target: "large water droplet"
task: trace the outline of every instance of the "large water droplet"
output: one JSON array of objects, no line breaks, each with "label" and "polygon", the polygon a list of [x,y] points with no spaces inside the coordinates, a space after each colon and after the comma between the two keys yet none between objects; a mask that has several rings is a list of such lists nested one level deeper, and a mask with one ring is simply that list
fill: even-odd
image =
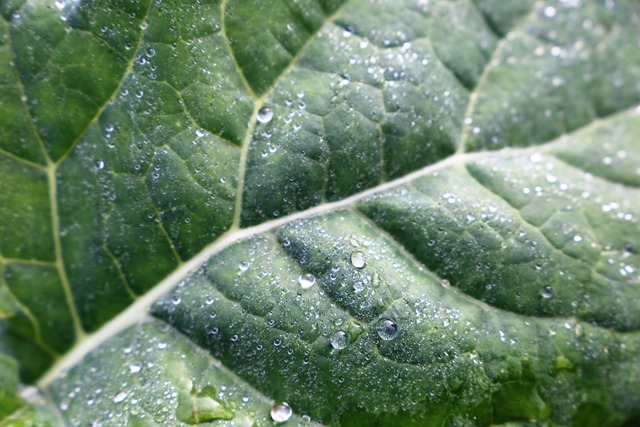
[{"label": "large water droplet", "polygon": [[257,117],[258,122],[264,124],[268,123],[272,120],[273,116],[273,110],[270,108],[266,107],[262,107],[258,112]]},{"label": "large water droplet", "polygon": [[548,299],[553,297],[553,290],[552,286],[548,285],[547,285],[543,287],[542,293],[542,297],[546,299]]},{"label": "large water droplet", "polygon": [[386,318],[379,320],[376,330],[379,337],[385,340],[391,340],[395,339],[398,335],[398,326],[393,320]]},{"label": "large water droplet", "polygon": [[348,336],[346,332],[340,330],[331,336],[330,340],[329,340],[332,347],[336,349],[344,349],[348,344]]},{"label": "large water droplet", "polygon": [[281,402],[273,405],[271,409],[270,413],[272,420],[278,423],[283,423],[289,420],[293,416],[293,411],[289,404],[285,402]]},{"label": "large water droplet", "polygon": [[307,289],[312,287],[316,282],[316,280],[315,276],[309,273],[305,273],[307,274],[300,275],[298,279],[300,285],[303,289]]},{"label": "large water droplet", "polygon": [[366,263],[365,257],[364,253],[360,252],[361,251],[356,251],[351,254],[351,262],[354,267],[359,269],[364,267]]}]

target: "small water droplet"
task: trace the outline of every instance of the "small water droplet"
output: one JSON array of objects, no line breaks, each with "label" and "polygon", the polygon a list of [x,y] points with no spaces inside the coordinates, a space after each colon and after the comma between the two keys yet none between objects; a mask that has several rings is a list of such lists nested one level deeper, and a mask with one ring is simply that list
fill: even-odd
[{"label": "small water droplet", "polygon": [[365,257],[364,253],[360,251],[356,251],[351,254],[351,262],[354,267],[360,269],[364,267],[366,263]]},{"label": "small water droplet", "polygon": [[555,7],[551,6],[548,6],[544,8],[544,13],[546,17],[551,18],[555,17],[557,13],[557,11]]},{"label": "small water droplet", "polygon": [[198,138],[201,138],[205,136],[206,135],[206,131],[202,129],[196,129],[195,133]]},{"label": "small water droplet", "polygon": [[242,261],[239,265],[239,269],[242,271],[247,271],[247,270],[249,267],[249,263],[246,261]]},{"label": "small water droplet", "polygon": [[127,398],[128,394],[124,392],[120,392],[114,396],[113,401],[114,403],[118,403],[122,402]]},{"label": "small water droplet", "polygon": [[274,113],[272,109],[267,107],[262,107],[258,112],[257,117],[257,121],[260,123],[265,124],[270,122],[273,118]]},{"label": "small water droplet", "polygon": [[346,332],[340,330],[331,336],[330,340],[329,340],[332,347],[336,349],[343,349],[347,346],[348,342],[348,336]]},{"label": "small water droplet", "polygon": [[553,296],[553,288],[549,285],[547,285],[543,287],[542,293],[542,297],[546,299],[552,298]]},{"label": "small water droplet", "polygon": [[95,164],[96,168],[99,170],[100,170],[104,169],[105,165],[105,162],[102,160],[97,160]]},{"label": "small water droplet", "polygon": [[300,285],[303,289],[307,289],[312,287],[316,282],[316,280],[315,276],[309,273],[305,273],[307,274],[300,275],[298,279]]},{"label": "small water droplet", "polygon": [[393,320],[386,318],[379,320],[377,327],[377,332],[378,336],[384,340],[391,340],[395,339],[398,335],[398,326]]},{"label": "small water droplet", "polygon": [[365,288],[365,283],[362,281],[356,281],[353,285],[354,291],[357,292],[362,292]]},{"label": "small water droplet", "polygon": [[285,402],[280,402],[273,405],[270,412],[270,415],[273,421],[277,423],[283,423],[289,420],[293,416],[293,411],[289,404]]}]

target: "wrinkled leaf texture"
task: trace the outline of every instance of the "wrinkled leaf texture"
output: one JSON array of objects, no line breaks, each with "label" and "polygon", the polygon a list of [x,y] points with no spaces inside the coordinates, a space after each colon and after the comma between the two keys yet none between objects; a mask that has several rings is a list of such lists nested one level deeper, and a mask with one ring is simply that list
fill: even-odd
[{"label": "wrinkled leaf texture", "polygon": [[272,404],[285,401],[293,410],[288,425],[405,426],[539,425],[600,426],[634,425],[640,412],[640,2],[631,0],[1,0],[0,9],[0,426],[76,426],[273,425]]}]

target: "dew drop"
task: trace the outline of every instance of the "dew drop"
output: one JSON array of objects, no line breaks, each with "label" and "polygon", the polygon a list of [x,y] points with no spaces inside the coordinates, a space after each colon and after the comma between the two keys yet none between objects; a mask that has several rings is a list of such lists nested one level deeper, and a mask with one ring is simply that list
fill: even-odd
[{"label": "dew drop", "polygon": [[293,411],[289,404],[285,402],[281,402],[273,405],[270,412],[271,417],[274,422],[279,423],[283,423],[289,420],[293,416]]},{"label": "dew drop", "polygon": [[201,138],[205,136],[206,135],[206,131],[202,129],[197,129],[195,132],[196,136],[199,138]]},{"label": "dew drop", "polygon": [[391,340],[395,339],[398,335],[398,327],[396,323],[392,320],[387,318],[384,318],[379,321],[376,329],[378,336],[384,340]]},{"label": "dew drop", "polygon": [[365,285],[363,281],[357,281],[353,284],[353,288],[355,292],[361,292],[365,289]]},{"label": "dew drop", "polygon": [[239,265],[239,269],[242,271],[247,271],[247,270],[249,267],[249,263],[246,261],[242,261]]},{"label": "dew drop", "polygon": [[354,267],[360,269],[364,267],[366,263],[365,256],[361,251],[356,251],[351,254],[351,262]]},{"label": "dew drop", "polygon": [[579,243],[577,242],[581,242],[583,240],[582,236],[578,235],[574,235],[573,237],[573,241]]},{"label": "dew drop", "polygon": [[553,296],[553,288],[549,285],[547,285],[543,287],[542,293],[542,297],[546,299],[552,298]]},{"label": "dew drop", "polygon": [[557,12],[556,8],[552,6],[547,6],[546,8],[545,6],[544,12],[545,16],[549,18],[552,18],[556,16]]},{"label": "dew drop", "polygon": [[348,336],[346,332],[340,330],[331,336],[330,340],[329,340],[332,347],[336,349],[343,349],[347,346],[348,342]]},{"label": "dew drop", "polygon": [[300,285],[303,289],[307,289],[312,287],[316,282],[316,280],[315,276],[309,273],[305,273],[307,274],[300,275],[298,279]]},{"label": "dew drop", "polygon": [[105,165],[105,162],[103,160],[99,160],[97,161],[96,161],[95,165],[98,170],[100,170],[104,169]]},{"label": "dew drop", "polygon": [[264,124],[269,123],[273,118],[273,110],[270,108],[266,107],[262,107],[258,112],[257,117],[258,122]]},{"label": "dew drop", "polygon": [[114,396],[113,401],[115,403],[120,403],[124,401],[127,397],[128,396],[127,393],[123,392],[120,392]]}]

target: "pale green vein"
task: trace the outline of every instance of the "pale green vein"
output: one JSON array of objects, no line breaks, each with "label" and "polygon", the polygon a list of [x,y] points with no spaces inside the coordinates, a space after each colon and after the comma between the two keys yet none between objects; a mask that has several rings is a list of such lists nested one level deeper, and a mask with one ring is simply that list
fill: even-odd
[{"label": "pale green vein", "polygon": [[[328,25],[334,21],[348,2],[345,2],[333,12],[334,13],[327,17],[314,34],[307,39],[298,52],[281,72],[267,91],[259,98],[255,100],[254,109],[248,124],[248,127],[243,141],[239,166],[238,184],[236,194],[236,204],[234,216],[231,229],[236,229],[241,227],[241,217],[243,202],[243,195],[248,153],[257,121],[257,115],[259,111],[263,106],[265,102],[278,86],[283,78],[291,71],[310,44],[315,41],[317,37],[324,29]],[[222,0],[225,5],[227,0]]]},{"label": "pale green vein", "polygon": [[36,163],[18,156],[12,153],[1,148],[0,149],[0,154],[1,154],[18,162],[34,168],[44,170],[45,168],[43,165]]},{"label": "pale green vein", "polygon": [[[73,326],[77,342],[85,335],[75,303],[71,289],[70,283],[67,276],[62,254],[62,248],[59,230],[59,213],[57,201],[57,191],[56,164],[52,162],[41,136],[35,125],[35,121],[26,102],[27,98],[20,75],[16,67],[14,67],[16,76],[16,80],[24,107],[29,118],[29,122],[33,133],[39,145],[46,162],[46,167],[47,179],[49,191],[49,198],[52,230],[55,252],[55,264],[62,286],[68,308],[73,321]],[[15,58],[15,49],[12,43],[12,39],[10,36],[11,50]]]},{"label": "pale green vein", "polygon": [[116,257],[107,245],[103,243],[102,247],[107,254],[111,260],[116,269],[118,276],[122,282],[125,289],[128,294],[132,299],[132,300],[136,300],[138,296],[135,293],[131,288],[122,270],[120,261]]},{"label": "pale green vein", "polygon": [[48,165],[47,172],[49,191],[49,200],[51,212],[51,219],[55,253],[55,261],[65,296],[66,301],[72,318],[75,335],[77,341],[82,340],[85,334],[79,314],[74,299],[70,282],[67,275],[63,259],[63,252],[60,234],[59,212],[57,196],[57,186],[56,167],[47,156]]},{"label": "pale green vein", "polygon": [[473,123],[468,123],[468,121],[473,119],[472,115],[475,110],[479,94],[483,87],[490,73],[496,65],[495,62],[506,46],[512,34],[516,31],[533,16],[534,12],[538,10],[543,4],[538,0],[533,6],[530,13],[521,18],[517,24],[500,39],[485,67],[476,85],[470,93],[470,95],[466,110],[463,116],[463,127],[461,132],[457,154],[465,152],[467,141],[473,128]]},{"label": "pale green vein", "polygon": [[257,102],[259,96],[257,96],[248,82],[244,73],[244,72],[237,62],[236,57],[227,34],[225,20],[226,22],[226,14],[227,0],[222,0],[220,7],[220,11],[221,33],[226,46],[233,64],[246,90],[251,96],[253,100]]},{"label": "pale green vein", "polygon": [[59,354],[43,341],[41,329],[39,320],[37,318],[29,308],[17,298],[8,285],[4,287],[4,288],[11,297],[20,310],[29,321],[32,326],[34,335],[34,343],[43,350],[50,356],[55,359],[59,358]]},{"label": "pale green vein", "polygon": [[[70,145],[64,154],[55,162],[55,166],[59,165],[66,159],[76,146],[84,137],[86,133],[97,121],[107,107],[120,91],[125,81],[127,76],[133,72],[133,66],[143,40],[144,30],[141,30],[134,50],[121,79],[111,95],[97,111],[91,120],[89,120],[84,128]],[[147,20],[154,0],[147,0],[147,8],[140,24],[141,28],[146,28],[147,24]]]},{"label": "pale green vein", "polygon": [[[65,370],[80,362],[85,355],[121,331],[138,322],[144,317],[152,304],[176,286],[177,283],[196,271],[204,263],[223,250],[238,242],[258,235],[295,221],[345,208],[374,195],[398,188],[421,177],[428,176],[451,166],[464,164],[470,161],[515,154],[530,155],[544,150],[561,141],[563,136],[542,145],[514,148],[504,148],[499,150],[457,154],[406,175],[373,188],[370,188],[343,199],[333,202],[320,205],[257,225],[244,229],[231,228],[189,260],[185,262],[159,283],[138,298],[135,302],[96,331],[86,336],[85,340],[79,340],[67,354],[56,362],[38,381],[39,386],[45,387],[57,378]],[[581,128],[575,129],[572,134],[582,131],[592,125],[591,123]],[[608,118],[600,118],[600,123]],[[612,114],[609,119],[618,115]]]}]

